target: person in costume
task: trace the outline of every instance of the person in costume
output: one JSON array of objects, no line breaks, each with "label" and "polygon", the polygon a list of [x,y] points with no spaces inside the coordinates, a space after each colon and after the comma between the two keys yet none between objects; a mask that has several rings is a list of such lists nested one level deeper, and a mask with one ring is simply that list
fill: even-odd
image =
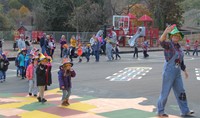
[{"label": "person in costume", "polygon": [[[178,42],[185,37],[184,36],[180,31],[179,31],[175,25],[173,25],[167,27],[164,32],[161,36],[159,40],[161,45],[164,49],[165,60],[162,78],[162,87],[160,95],[158,100],[157,107],[157,113],[159,117],[168,117],[168,116],[165,112],[165,106],[167,102],[167,99],[169,95],[171,88],[173,88],[174,93],[180,109],[181,111],[181,116],[185,117],[186,116],[193,116],[194,112],[189,109],[186,96],[185,90],[183,84],[181,73],[181,70],[184,71],[185,77],[188,78],[188,75],[185,64],[184,63],[184,53],[179,43]],[[167,35],[169,36],[170,40],[168,41],[166,41],[167,37]]]},{"label": "person in costume", "polygon": [[90,59],[91,48],[91,45],[89,43],[86,45],[85,56],[87,60],[88,63]]},{"label": "person in costume", "polygon": [[51,69],[52,71],[52,66],[51,61],[52,63],[52,58],[50,56],[46,56],[46,57],[48,60],[47,64],[46,65],[47,68],[46,73],[46,81],[45,90],[48,90],[48,87],[46,86],[50,86],[52,83],[52,74]]},{"label": "person in costume", "polygon": [[190,47],[190,40],[186,38],[185,51],[186,49],[185,55],[190,55],[190,51],[189,53]]},{"label": "person in costume", "polygon": [[77,44],[77,42],[74,35],[73,34],[70,40],[70,59],[72,63],[73,61],[72,57],[73,58],[74,57]]},{"label": "person in costume", "polygon": [[199,42],[197,40],[194,42],[194,46],[193,57],[196,52],[196,56],[198,56],[198,50]]},{"label": "person in costume", "polygon": [[71,94],[71,90],[72,86],[71,78],[76,76],[76,74],[74,70],[72,69],[73,63],[68,61],[66,60],[68,59],[64,59],[63,62],[63,64],[62,64],[58,73],[58,77],[60,89],[61,89],[63,94],[62,95],[62,104],[60,105],[67,106],[69,105],[69,98]]},{"label": "person in costume", "polygon": [[34,97],[37,97],[38,90],[37,87],[36,72],[36,70],[38,63],[38,56],[34,56],[31,60],[31,63],[28,67],[26,71],[26,76],[29,82],[29,88],[28,93],[29,91],[29,96],[32,96],[33,93]]},{"label": "person in costume", "polygon": [[44,55],[40,53],[39,61],[40,61],[36,69],[37,86],[39,90],[39,95],[37,99],[38,99],[38,102],[42,102],[43,103],[47,101],[44,97],[44,94],[46,82],[46,71],[47,67],[46,65],[48,61],[48,60]]},{"label": "person in costume", "polygon": [[80,43],[78,46],[77,53],[79,60],[79,62],[82,62],[82,57],[81,57],[83,53],[82,46]]},{"label": "person in costume", "polygon": [[21,51],[21,54],[19,56],[19,62],[20,70],[20,74],[22,77],[23,80],[25,77],[25,60],[26,54],[26,50],[24,47]]}]

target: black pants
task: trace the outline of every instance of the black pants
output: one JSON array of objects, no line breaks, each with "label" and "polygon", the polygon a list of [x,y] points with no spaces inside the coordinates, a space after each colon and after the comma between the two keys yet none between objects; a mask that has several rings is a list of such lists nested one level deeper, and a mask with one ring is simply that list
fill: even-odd
[{"label": "black pants", "polygon": [[63,53],[63,47],[61,47],[60,59],[61,57],[62,59]]},{"label": "black pants", "polygon": [[149,56],[147,53],[147,50],[145,50],[143,51],[144,57],[145,58]]},{"label": "black pants", "polygon": [[138,59],[138,48],[136,46],[134,49],[134,53],[133,57],[135,58],[135,55]]}]

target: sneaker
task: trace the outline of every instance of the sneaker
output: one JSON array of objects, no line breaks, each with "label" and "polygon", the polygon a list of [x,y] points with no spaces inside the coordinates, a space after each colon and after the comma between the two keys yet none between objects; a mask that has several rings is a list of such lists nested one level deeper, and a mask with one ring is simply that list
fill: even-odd
[{"label": "sneaker", "polygon": [[168,114],[160,114],[157,116],[162,118],[165,117],[169,117]]},{"label": "sneaker", "polygon": [[40,101],[41,103],[41,98],[39,97],[37,97],[39,103]]},{"label": "sneaker", "polygon": [[43,98],[41,101],[43,103],[47,102],[47,100]]},{"label": "sneaker", "polygon": [[196,117],[194,115],[194,111],[191,110],[191,111],[186,114],[183,114],[180,116],[185,117]]},{"label": "sneaker", "polygon": [[32,96],[32,93],[29,93],[29,96]]}]

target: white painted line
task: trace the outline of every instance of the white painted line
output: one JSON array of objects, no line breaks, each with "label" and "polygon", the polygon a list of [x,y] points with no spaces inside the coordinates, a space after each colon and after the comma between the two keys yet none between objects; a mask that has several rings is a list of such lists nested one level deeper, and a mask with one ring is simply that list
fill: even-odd
[{"label": "white painted line", "polygon": [[110,79],[112,77],[110,76],[109,76],[104,79]]},{"label": "white painted line", "polygon": [[200,80],[200,77],[197,77],[197,80]]},{"label": "white painted line", "polygon": [[15,70],[13,69],[8,69],[8,71],[12,71],[16,72],[16,68]]}]

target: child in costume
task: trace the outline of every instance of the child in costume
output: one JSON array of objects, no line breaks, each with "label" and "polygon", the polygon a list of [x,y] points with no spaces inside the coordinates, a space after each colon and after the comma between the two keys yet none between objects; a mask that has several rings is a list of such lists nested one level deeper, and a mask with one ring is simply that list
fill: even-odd
[{"label": "child in costume", "polygon": [[184,54],[189,55],[191,54],[189,52],[190,48],[190,40],[186,38],[186,43],[185,47],[186,53]]},{"label": "child in costume", "polygon": [[72,69],[73,63],[69,62],[67,59],[63,60],[63,63],[58,73],[58,77],[60,89],[61,89],[63,94],[62,95],[62,105],[64,106],[68,106],[69,104],[69,98],[71,94],[71,90],[72,86],[71,78],[76,76],[76,74],[74,70]]},{"label": "child in costume", "polygon": [[37,87],[38,85],[39,93],[38,102],[42,102],[43,103],[47,101],[44,97],[44,94],[46,82],[46,71],[47,67],[46,65],[48,61],[48,60],[44,55],[40,53],[40,56],[39,61],[40,61],[36,69]]},{"label": "child in costume", "polygon": [[82,57],[81,57],[83,53],[82,47],[80,43],[78,46],[77,53],[79,60],[79,62],[82,62]]},{"label": "child in costume", "polygon": [[87,44],[85,52],[85,56],[87,60],[88,63],[90,59],[91,48],[90,44]]},{"label": "child in costume", "polygon": [[199,42],[197,40],[194,42],[194,46],[193,57],[196,52],[196,56],[198,56],[198,50]]},{"label": "child in costume", "polygon": [[32,96],[33,93],[34,97],[38,97],[37,96],[38,91],[37,86],[36,73],[36,69],[38,64],[38,56],[34,56],[31,61],[31,63],[28,67],[26,71],[26,76],[29,82],[29,89],[28,93],[29,91],[29,96]]},{"label": "child in costume", "polygon": [[52,71],[52,66],[51,61],[52,63],[52,58],[50,56],[46,56],[46,57],[48,60],[47,64],[46,65],[47,68],[46,73],[46,81],[45,90],[48,90],[47,86],[50,86],[52,83],[52,76],[51,69]]},{"label": "child in costume", "polygon": [[[171,88],[173,88],[176,99],[178,103],[179,107],[181,111],[181,116],[185,117],[189,117],[193,116],[194,112],[189,109],[186,96],[185,90],[183,84],[181,73],[181,70],[184,71],[186,78],[188,78],[188,74],[186,70],[186,67],[184,63],[184,53],[181,47],[178,42],[185,37],[184,36],[180,31],[179,31],[175,25],[171,26],[169,26],[167,27],[159,40],[160,40],[161,45],[164,49],[165,61],[164,66],[164,70],[162,80],[162,88],[159,99],[158,98],[157,109],[157,113],[159,117],[168,117],[168,116],[165,112],[165,104],[166,106],[168,96],[170,92]],[[167,35],[169,36],[170,40],[168,41],[166,41]]]}]

